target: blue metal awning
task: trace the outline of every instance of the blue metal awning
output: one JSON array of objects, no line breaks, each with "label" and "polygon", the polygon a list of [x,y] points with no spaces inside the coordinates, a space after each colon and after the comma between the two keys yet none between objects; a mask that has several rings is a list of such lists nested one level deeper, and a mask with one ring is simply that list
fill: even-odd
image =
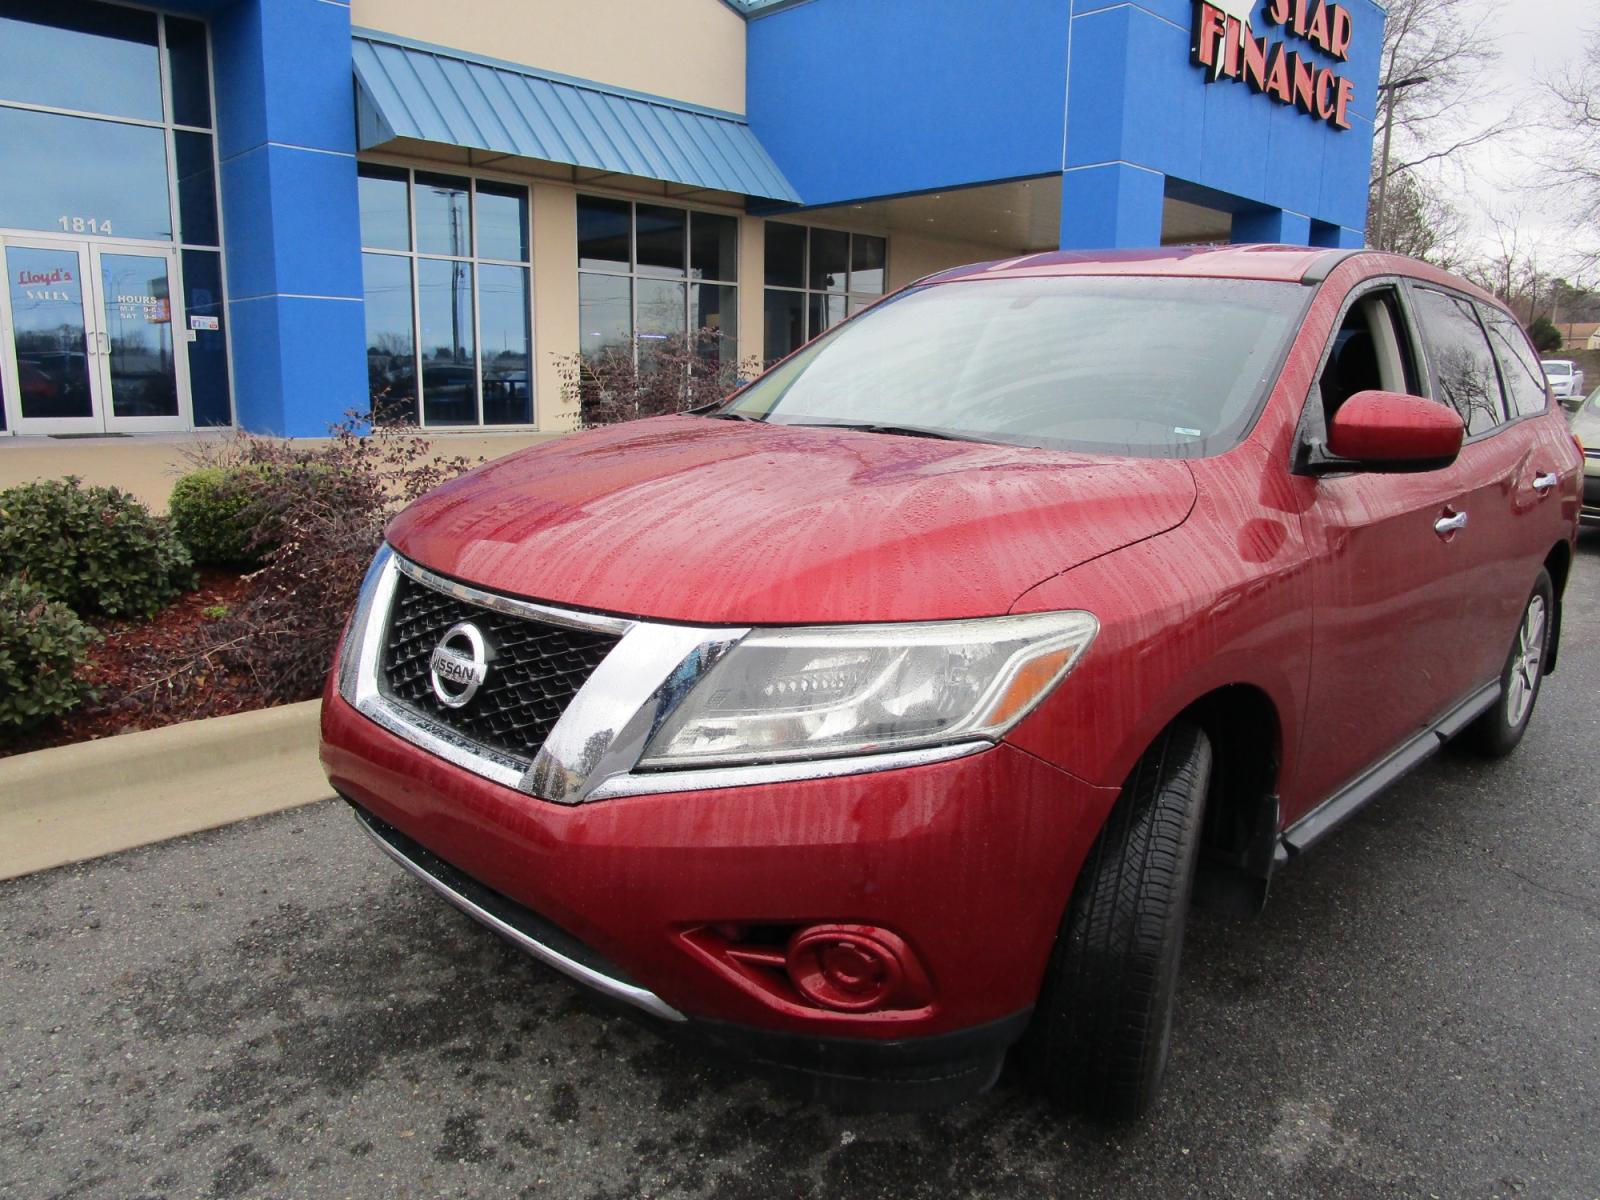
[{"label": "blue metal awning", "polygon": [[801,200],[741,117],[664,99],[473,57],[363,31],[353,39],[359,146],[368,150],[400,137],[490,151],[793,203]]}]

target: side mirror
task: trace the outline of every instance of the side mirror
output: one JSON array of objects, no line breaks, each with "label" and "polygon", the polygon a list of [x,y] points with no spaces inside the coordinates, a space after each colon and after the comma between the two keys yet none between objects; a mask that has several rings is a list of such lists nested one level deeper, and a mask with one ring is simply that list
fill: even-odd
[{"label": "side mirror", "polygon": [[1436,470],[1450,465],[1458,457],[1465,433],[1463,422],[1453,409],[1436,401],[1394,392],[1371,390],[1353,394],[1337,410],[1329,423],[1326,457],[1316,465],[1320,471],[1357,470],[1398,473]]}]

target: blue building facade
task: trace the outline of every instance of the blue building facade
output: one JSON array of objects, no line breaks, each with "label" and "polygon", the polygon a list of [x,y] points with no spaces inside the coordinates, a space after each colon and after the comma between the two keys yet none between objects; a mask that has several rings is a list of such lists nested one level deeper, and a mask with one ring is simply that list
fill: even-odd
[{"label": "blue building facade", "polygon": [[572,416],[561,363],[710,327],[740,359],[770,358],[918,275],[965,261],[1054,248],[1134,247],[1197,239],[1358,247],[1363,236],[1384,11],[1372,0],[871,0],[662,0],[658,3],[480,0],[446,7],[402,0],[176,0],[157,11],[83,0],[0,0],[0,38],[17,52],[69,63],[64,73],[8,72],[0,96],[0,250],[8,275],[0,306],[4,435],[162,432],[221,425],[307,437],[382,397],[429,428],[562,429]]}]

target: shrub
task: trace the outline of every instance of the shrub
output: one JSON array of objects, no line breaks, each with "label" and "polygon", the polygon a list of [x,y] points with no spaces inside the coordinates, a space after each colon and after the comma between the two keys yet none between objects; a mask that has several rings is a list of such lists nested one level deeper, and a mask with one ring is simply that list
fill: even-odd
[{"label": "shrub", "polygon": [[253,518],[271,532],[273,544],[235,602],[197,631],[193,655],[186,663],[163,665],[161,686],[142,700],[148,708],[181,703],[187,691],[204,687],[221,672],[249,703],[261,706],[312,698],[319,692],[344,623],[388,521],[401,507],[476,464],[464,458],[435,455],[413,429],[385,426],[369,429],[363,417],[353,416],[334,428],[327,442],[287,441],[241,433],[223,442],[205,444],[191,456],[198,465],[230,473],[246,488]]},{"label": "shrub", "polygon": [[253,473],[243,468],[203,467],[181,477],[174,486],[169,503],[169,522],[197,564],[256,567],[273,544],[269,528],[262,522],[252,490]]},{"label": "shrub", "polygon": [[76,477],[25,484],[0,492],[0,575],[21,575],[52,599],[66,604],[79,614],[99,613],[114,617],[149,616],[197,582],[189,554],[168,525],[127,493],[111,487],[83,487]]},{"label": "shrub", "polygon": [[704,328],[689,336],[647,341],[624,347],[609,347],[592,357],[577,355],[558,359],[557,366],[567,403],[577,408],[579,428],[590,428],[647,417],[681,412],[722,399],[758,370],[758,363],[740,363],[721,353],[728,339],[716,329]]},{"label": "shrub", "polygon": [[76,675],[89,647],[100,635],[80,620],[67,605],[50,599],[42,589],[14,576],[0,583],[0,729],[20,730],[74,709],[88,693],[88,688]]}]

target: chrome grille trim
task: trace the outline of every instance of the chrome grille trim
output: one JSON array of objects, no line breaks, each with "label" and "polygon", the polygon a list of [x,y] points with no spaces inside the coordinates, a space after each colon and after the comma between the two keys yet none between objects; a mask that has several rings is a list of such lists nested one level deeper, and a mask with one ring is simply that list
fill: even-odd
[{"label": "chrome grille trim", "polygon": [[[671,710],[715,663],[750,631],[748,627],[676,625],[569,610],[490,592],[440,576],[383,546],[370,569],[342,648],[337,690],[359,712],[389,732],[457,766],[523,794],[566,805],[637,795],[742,787],[861,774],[948,762],[992,748],[992,742],[980,740],[876,754],[664,771],[635,770],[646,745]],[[483,745],[438,720],[388,699],[380,690],[378,676],[390,607],[400,573],[462,601],[539,622],[622,635],[613,649],[579,689],[541,746],[526,758]]]}]

